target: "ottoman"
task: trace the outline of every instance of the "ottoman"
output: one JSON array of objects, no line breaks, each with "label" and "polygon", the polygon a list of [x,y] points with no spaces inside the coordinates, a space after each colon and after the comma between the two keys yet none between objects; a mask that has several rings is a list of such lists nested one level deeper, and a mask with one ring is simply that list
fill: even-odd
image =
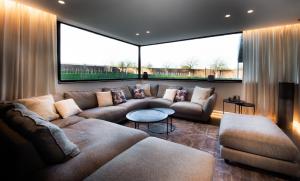
[{"label": "ottoman", "polygon": [[149,137],[139,142],[110,161],[100,168],[87,178],[84,180],[91,181],[120,181],[118,180],[127,181],[201,181],[205,181],[212,180],[214,171],[215,159],[211,154],[185,146],[160,139],[152,137]]},{"label": "ottoman", "polygon": [[260,116],[233,114],[228,113],[224,115],[221,121],[219,136],[221,148],[221,157],[227,160],[233,161],[271,171],[277,172],[291,176],[300,177],[300,166],[299,162],[300,158],[300,153],[296,146],[280,128],[270,120],[264,117]]}]

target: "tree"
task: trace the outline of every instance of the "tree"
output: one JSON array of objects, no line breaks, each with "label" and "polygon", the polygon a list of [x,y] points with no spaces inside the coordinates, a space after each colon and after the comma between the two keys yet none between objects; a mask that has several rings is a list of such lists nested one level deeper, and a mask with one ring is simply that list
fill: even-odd
[{"label": "tree", "polygon": [[168,62],[166,62],[163,66],[164,69],[167,75],[169,73],[168,70],[169,68],[170,70],[171,64]]},{"label": "tree", "polygon": [[189,77],[191,74],[191,72],[194,76],[194,70],[195,68],[198,64],[198,60],[194,58],[190,58],[192,59],[188,59],[181,67],[183,69],[188,69],[189,71]]},{"label": "tree", "polygon": [[123,61],[122,61],[118,63],[118,67],[122,70],[120,71],[123,72],[125,67],[126,67],[126,63]]},{"label": "tree", "polygon": [[221,78],[222,74],[222,71],[227,69],[227,66],[225,62],[221,59],[216,59],[214,63],[211,65],[211,70],[212,68],[215,75],[218,71]]},{"label": "tree", "polygon": [[146,67],[146,68],[150,69],[154,67],[153,66],[150,62]]}]

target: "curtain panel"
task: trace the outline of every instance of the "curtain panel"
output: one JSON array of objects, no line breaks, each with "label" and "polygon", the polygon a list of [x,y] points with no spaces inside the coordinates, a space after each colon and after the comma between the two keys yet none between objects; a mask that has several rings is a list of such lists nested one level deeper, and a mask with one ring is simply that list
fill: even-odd
[{"label": "curtain panel", "polygon": [[1,84],[0,91],[1,100],[10,100],[47,94],[55,92],[56,78],[55,79],[56,49],[56,16],[52,14],[36,9],[27,6],[13,1],[0,0],[0,58],[1,62],[0,73],[0,78]]},{"label": "curtain panel", "polygon": [[248,101],[255,103],[259,114],[270,117],[274,120],[276,118],[278,102],[279,82],[292,82],[298,85],[296,90],[296,94],[294,110],[295,114],[294,117],[298,117],[300,108],[300,100],[298,95],[300,95],[299,83],[300,75],[300,24],[293,24],[295,25],[290,25],[268,28],[245,31],[243,33],[243,55],[244,65],[243,88],[243,98]]}]

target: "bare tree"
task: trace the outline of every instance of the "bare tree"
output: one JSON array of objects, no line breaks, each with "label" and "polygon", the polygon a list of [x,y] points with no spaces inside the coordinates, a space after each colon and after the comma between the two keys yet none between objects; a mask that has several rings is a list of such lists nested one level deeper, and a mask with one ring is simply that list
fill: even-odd
[{"label": "bare tree", "polygon": [[118,63],[118,67],[122,70],[120,71],[123,72],[126,66],[126,63],[123,61],[122,61]]},{"label": "bare tree", "polygon": [[213,71],[215,75],[218,71],[219,73],[220,78],[222,75],[222,71],[227,69],[227,65],[226,64],[222,59],[218,58],[219,59],[216,59],[214,63],[211,65],[211,68]]},{"label": "bare tree", "polygon": [[188,69],[189,71],[189,77],[191,74],[191,72],[193,76],[194,74],[194,70],[195,68],[198,64],[198,60],[194,58],[190,58],[192,59],[188,59],[181,67],[183,69]]}]

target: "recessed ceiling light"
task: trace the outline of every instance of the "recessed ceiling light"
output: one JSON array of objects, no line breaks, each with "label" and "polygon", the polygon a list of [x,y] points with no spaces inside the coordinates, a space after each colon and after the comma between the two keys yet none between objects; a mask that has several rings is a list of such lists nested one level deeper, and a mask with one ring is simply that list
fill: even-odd
[{"label": "recessed ceiling light", "polygon": [[65,1],[61,0],[58,0],[58,3],[61,4],[65,4]]},{"label": "recessed ceiling light", "polygon": [[145,32],[148,34],[150,34],[150,31],[148,30]]},{"label": "recessed ceiling light", "polygon": [[226,18],[232,17],[231,16],[230,14],[226,14],[225,17]]},{"label": "recessed ceiling light", "polygon": [[250,9],[246,12],[249,14],[253,13],[255,11],[251,9]]},{"label": "recessed ceiling light", "polygon": [[139,36],[141,34],[137,33],[136,32],[136,36]]}]

